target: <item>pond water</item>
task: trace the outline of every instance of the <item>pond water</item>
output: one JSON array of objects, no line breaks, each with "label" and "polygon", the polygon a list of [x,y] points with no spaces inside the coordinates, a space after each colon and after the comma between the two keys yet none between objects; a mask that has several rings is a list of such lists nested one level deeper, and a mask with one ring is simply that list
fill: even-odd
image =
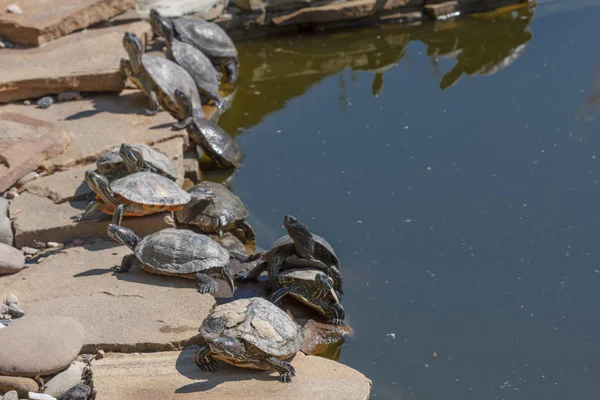
[{"label": "pond water", "polygon": [[597,44],[600,8],[579,2],[556,1],[475,17],[416,26],[390,26],[300,37],[295,36],[240,43],[241,78],[231,107],[220,119],[221,126],[236,136],[247,157],[232,186],[251,211],[249,220],[258,233],[258,245],[267,248],[285,232],[281,227],[284,214],[293,214],[330,241],[341,259],[346,293],[343,300],[354,335],[342,347],[340,361],[358,369],[373,380],[373,399],[587,399],[600,397],[599,375],[600,297],[600,75],[600,48]]}]

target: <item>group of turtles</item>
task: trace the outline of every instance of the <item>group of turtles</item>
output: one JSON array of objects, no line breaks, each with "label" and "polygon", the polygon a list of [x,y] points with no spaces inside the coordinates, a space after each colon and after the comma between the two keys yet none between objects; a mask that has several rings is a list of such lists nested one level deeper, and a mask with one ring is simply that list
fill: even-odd
[{"label": "group of turtles", "polygon": [[[216,371],[219,360],[241,367],[278,371],[281,382],[290,382],[296,371],[289,361],[303,345],[305,337],[304,329],[277,305],[287,295],[319,311],[331,324],[344,325],[345,312],[339,300],[343,294],[340,262],[331,245],[322,237],[312,233],[307,226],[288,214],[282,222],[287,234],[277,240],[269,250],[251,255],[226,246],[219,240],[228,231],[244,244],[253,244],[257,236],[246,218],[249,214],[241,200],[221,183],[202,181],[186,191],[177,184],[177,171],[168,156],[146,145],[124,143],[97,159],[97,171],[87,170],[84,178],[94,195],[86,209],[76,220],[90,219],[98,210],[113,217],[106,231],[110,238],[128,247],[133,253],[125,256],[115,272],[126,273],[134,264],[151,273],[196,279],[199,293],[212,294],[219,290],[218,278],[225,281],[233,293],[236,287],[229,268],[232,258],[244,263],[257,262],[253,269],[234,278],[243,281],[255,280],[265,271],[268,276],[267,286],[269,293],[267,299],[256,297],[239,299],[215,306],[200,327],[200,333],[207,343],[196,352],[195,362],[203,371]],[[237,168],[244,157],[234,140],[218,126],[204,118],[202,103],[213,102],[219,107],[224,103],[218,92],[222,70],[231,82],[237,80],[237,51],[228,35],[217,25],[199,19],[185,18],[168,20],[152,9],[150,19],[154,32],[166,37],[170,59],[144,54],[141,41],[132,33],[125,33],[123,41],[130,60],[121,59],[121,69],[125,78],[131,79],[151,100],[147,115],[154,115],[160,106],[178,120],[173,129],[186,129],[191,140],[220,168]],[[132,230],[121,225],[123,217],[137,217],[166,211],[172,212],[177,227],[164,229],[141,238]]]}]

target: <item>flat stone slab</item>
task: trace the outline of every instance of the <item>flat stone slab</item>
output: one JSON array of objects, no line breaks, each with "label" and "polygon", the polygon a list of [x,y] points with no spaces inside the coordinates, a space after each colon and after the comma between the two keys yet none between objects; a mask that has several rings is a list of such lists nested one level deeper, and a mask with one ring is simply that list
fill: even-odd
[{"label": "flat stone slab", "polygon": [[196,349],[190,347],[181,352],[167,352],[143,354],[108,354],[105,358],[93,362],[92,367],[94,387],[97,391],[96,400],[110,400],[124,397],[129,400],[164,399],[247,400],[281,399],[292,400],[368,400],[372,382],[361,373],[345,365],[320,357],[308,356],[298,353],[292,362],[297,374],[289,384],[279,383],[276,372],[260,371],[234,367],[223,363],[218,371],[213,373],[201,371],[194,363],[193,358]]},{"label": "flat stone slab", "polygon": [[[0,36],[14,43],[29,46],[36,46],[53,39],[87,27],[96,23],[104,21],[131,8],[135,5],[135,0],[46,0],[42,1],[36,0],[0,0],[0,8],[3,12],[0,16]],[[18,4],[23,14],[15,14],[4,12],[9,4]]]},{"label": "flat stone slab", "polygon": [[8,112],[0,112],[0,192],[5,191],[19,179],[28,173],[34,170],[46,159],[57,156],[66,150],[70,142],[70,136],[62,124],[50,122],[20,113],[14,113],[3,109]]},{"label": "flat stone slab", "polygon": [[[44,95],[60,93],[66,91],[90,91],[99,92],[114,91],[119,92],[125,88],[124,80],[119,71],[120,58],[127,58],[127,54],[121,42],[125,31],[133,32],[143,40],[151,33],[151,26],[146,22],[141,21],[130,24],[84,31],[59,39],[39,48],[19,49],[5,49],[0,52],[0,63],[4,72],[0,76],[0,102],[40,97]],[[44,8],[48,5],[43,3]]]},{"label": "flat stone slab", "polygon": [[[71,217],[81,214],[85,209],[88,203],[87,199],[55,204],[51,199],[25,192],[11,202],[10,211],[12,217],[15,234],[15,245],[20,248],[24,246],[32,246],[35,240],[42,242],[52,241],[62,243],[70,242],[76,239],[99,238],[108,239],[106,229],[112,217],[98,213],[98,217],[89,220],[78,222],[73,221]],[[142,237],[157,231],[173,226],[171,213],[165,212],[142,217],[130,218],[125,218],[122,225],[133,230]]]},{"label": "flat stone slab", "polygon": [[8,276],[0,278],[0,298],[5,298],[7,294],[14,293],[19,299],[19,303],[27,312],[27,316],[44,315],[67,315],[81,322],[86,327],[83,352],[94,352],[98,349],[126,352],[145,351],[177,350],[191,337],[196,334],[202,321],[215,301],[212,295],[198,293],[195,281],[189,279],[152,274],[135,267],[125,274],[113,274],[110,269],[120,264],[123,256],[132,252],[124,246],[115,246],[110,242],[97,242],[78,247],[68,248],[59,254],[49,257],[40,264],[22,271],[17,277]]},{"label": "flat stone slab", "polygon": [[272,20],[275,26],[280,26],[293,24],[316,23],[322,23],[356,19],[368,16],[374,13],[377,2],[374,0],[352,0],[339,3],[328,4],[323,6],[311,7],[307,7],[285,15],[274,17]]},{"label": "flat stone slab", "polygon": [[140,90],[128,90],[118,94],[106,94],[83,100],[58,103],[47,109],[43,109],[14,103],[1,107],[8,112],[16,112],[54,122],[60,121],[63,125],[72,135],[70,148],[59,156],[44,162],[43,166],[50,171],[57,169],[65,168],[78,164],[94,162],[100,155],[124,142],[131,143],[145,143],[150,145],[177,137],[186,137],[188,133],[184,130],[177,131],[170,129],[175,121],[168,113],[163,111],[151,117],[143,115],[144,110],[148,105],[147,97]]}]

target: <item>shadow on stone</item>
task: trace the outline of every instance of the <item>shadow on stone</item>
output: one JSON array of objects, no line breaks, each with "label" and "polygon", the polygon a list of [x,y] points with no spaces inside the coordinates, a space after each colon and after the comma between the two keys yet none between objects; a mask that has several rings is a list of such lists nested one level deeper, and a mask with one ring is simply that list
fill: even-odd
[{"label": "shadow on stone", "polygon": [[99,97],[93,101],[94,110],[87,110],[76,113],[65,118],[65,120],[69,121],[92,117],[93,116],[99,113],[106,112],[114,114],[143,114],[143,111],[148,105],[147,97],[140,91],[137,91],[129,93],[112,96]]}]

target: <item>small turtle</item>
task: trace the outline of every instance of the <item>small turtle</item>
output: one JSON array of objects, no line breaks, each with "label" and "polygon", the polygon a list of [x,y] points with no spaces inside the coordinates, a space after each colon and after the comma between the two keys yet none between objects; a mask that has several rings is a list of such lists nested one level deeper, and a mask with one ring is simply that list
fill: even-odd
[{"label": "small turtle", "polygon": [[[140,216],[165,211],[175,211],[179,210],[192,199],[189,193],[183,190],[174,182],[162,176],[146,171],[138,172],[110,182],[103,176],[89,169],[85,174],[85,179],[89,187],[96,195],[96,199],[90,202],[83,214],[74,218],[80,221],[86,219],[96,211],[100,210],[106,214],[113,214],[116,207],[121,204],[126,204],[125,216]],[[206,198],[213,195],[206,193]],[[197,202],[203,198],[196,198]]]},{"label": "small turtle", "polygon": [[244,243],[251,243],[255,241],[256,236],[251,226],[245,219],[249,215],[248,211],[238,196],[234,194],[224,186],[218,183],[205,181],[200,183],[187,191],[193,196],[198,189],[201,193],[208,191],[215,195],[210,201],[194,202],[190,202],[182,209],[175,213],[176,220],[180,223],[184,224],[195,225],[205,233],[217,233],[220,238],[225,231],[233,230],[237,228],[241,229],[244,233],[245,238]]},{"label": "small turtle", "polygon": [[244,156],[239,147],[232,137],[227,134],[223,129],[211,122],[197,115],[189,98],[183,91],[175,90],[175,96],[180,109],[184,110],[184,114],[189,122],[185,126],[190,137],[200,147],[201,151],[207,154],[215,164],[221,168],[238,168],[244,158]]},{"label": "small turtle", "polygon": [[202,116],[203,114],[200,97],[193,79],[186,70],[175,63],[165,58],[156,56],[142,54],[143,50],[141,42],[134,33],[126,32],[123,39],[123,44],[129,56],[129,63],[121,61],[120,67],[123,75],[130,78],[149,98],[150,107],[144,112],[148,115],[154,115],[158,112],[159,104],[180,122],[172,126],[177,129],[182,129],[188,123],[174,98],[174,91],[178,89],[191,96],[194,112]]},{"label": "small turtle", "polygon": [[165,37],[169,52],[170,58],[187,71],[194,80],[200,91],[200,95],[210,100],[214,101],[215,105],[220,108],[224,106],[224,100],[219,94],[219,87],[221,74],[217,72],[209,59],[201,51],[190,44],[181,41],[174,37],[173,25],[167,19],[159,19],[158,25],[161,32],[161,35]]},{"label": "small turtle", "polygon": [[309,268],[300,268],[283,271],[279,274],[279,282],[281,287],[269,296],[269,300],[275,304],[279,303],[284,296],[289,295],[295,298],[326,316],[331,323],[338,325],[344,325],[345,312],[333,287],[333,282],[332,278],[323,273],[321,270]]},{"label": "small turtle", "polygon": [[278,371],[282,382],[290,382],[295,373],[294,367],[287,361],[295,355],[304,343],[305,335],[303,328],[295,322],[284,312],[272,303],[262,298],[256,297],[236,300],[228,303],[213,306],[212,310],[200,327],[200,334],[208,344],[196,351],[195,362],[200,369],[213,372],[218,369],[218,359],[239,367]]},{"label": "small turtle", "polygon": [[115,271],[121,273],[129,271],[133,264],[138,264],[148,272],[162,275],[177,276],[198,280],[198,293],[215,293],[219,288],[218,282],[208,275],[213,275],[224,279],[234,292],[234,284],[228,270],[231,254],[208,236],[183,229],[168,228],[154,233],[142,239],[131,230],[120,225],[124,209],[124,205],[119,205],[113,217],[113,223],[109,224],[107,231],[109,237],[116,241],[129,247],[134,253],[124,257],[120,266]]},{"label": "small turtle", "polygon": [[285,215],[283,226],[289,233],[277,240],[267,252],[257,253],[249,257],[246,262],[254,261],[260,258],[265,262],[259,264],[247,273],[240,276],[242,280],[256,279],[263,271],[267,270],[269,277],[269,285],[274,291],[280,288],[278,277],[281,268],[288,269],[302,267],[310,267],[322,270],[329,276],[333,278],[335,291],[343,295],[342,278],[339,271],[340,263],[332,247],[324,238],[310,232],[307,226],[292,216]]},{"label": "small turtle", "polygon": [[179,18],[174,20],[170,20],[164,17],[156,10],[152,9],[150,12],[150,22],[156,35],[160,35],[160,21],[171,25],[177,39],[190,44],[202,51],[211,61],[215,67],[219,70],[225,69],[226,74],[232,83],[236,81],[238,77],[237,70],[239,68],[238,53],[234,43],[224,30],[218,25],[201,19],[193,18]]},{"label": "small turtle", "polygon": [[166,177],[174,181],[177,181],[177,170],[167,155],[152,148],[144,144],[128,144],[124,143],[118,148],[114,148],[100,156],[96,163],[98,172],[106,177],[110,181],[123,177],[131,173],[138,172],[146,170]]}]

